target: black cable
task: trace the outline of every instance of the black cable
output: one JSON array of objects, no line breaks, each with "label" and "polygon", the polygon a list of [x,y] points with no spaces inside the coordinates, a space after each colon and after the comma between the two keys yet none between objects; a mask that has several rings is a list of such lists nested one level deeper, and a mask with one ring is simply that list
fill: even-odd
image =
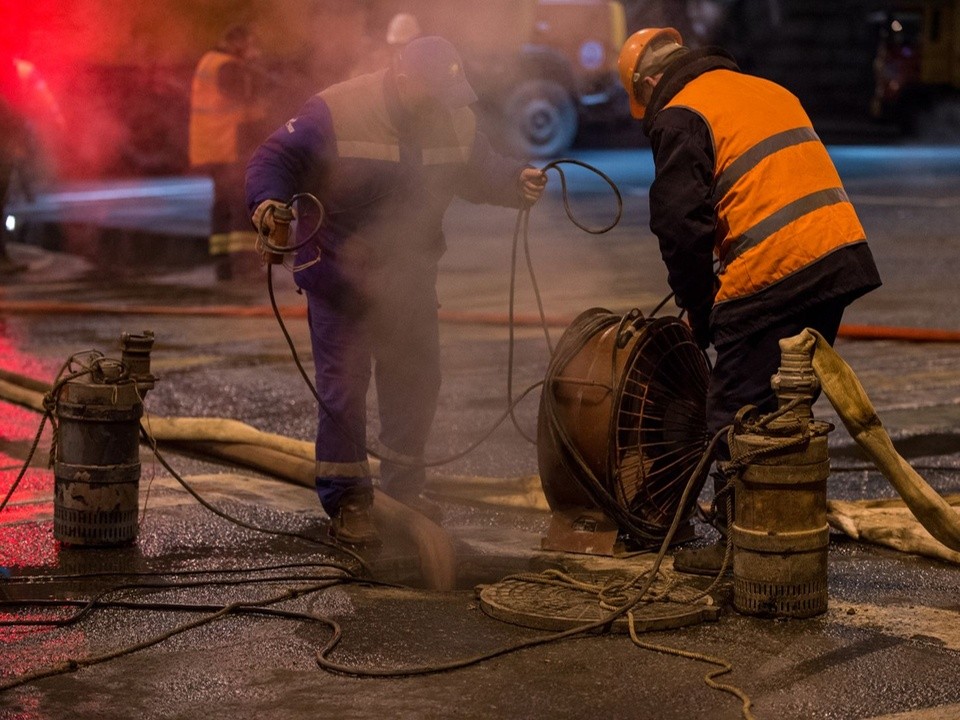
[{"label": "black cable", "polygon": [[139,571],[102,571],[86,573],[40,575],[32,576],[13,576],[3,579],[4,585],[21,584],[36,584],[68,582],[74,580],[88,580],[111,577],[163,577],[173,575],[181,577],[212,575],[223,575],[296,569],[333,567],[342,570],[342,566],[333,563],[310,562],[306,563],[285,563],[272,565],[234,568],[210,568],[198,570],[183,569],[173,570]]},{"label": "black cable", "polygon": [[[579,160],[568,158],[562,158],[550,162],[542,168],[541,172],[545,173],[549,170],[556,170],[560,178],[563,206],[570,221],[580,229],[590,234],[603,234],[616,227],[622,217],[623,205],[622,195],[616,184],[610,177],[594,166]],[[579,222],[572,211],[569,202],[569,194],[566,183],[566,177],[561,167],[563,165],[572,165],[582,167],[599,176],[610,186],[614,193],[617,203],[617,210],[615,218],[610,224],[597,228],[591,228]]]},{"label": "black cable", "polygon": [[[125,369],[119,361],[110,360],[97,351],[84,351],[72,355],[64,364],[59,372],[52,388],[44,397],[44,412],[30,450],[18,476],[0,503],[0,513],[4,510],[19,485],[27,470],[37,449],[46,422],[55,423],[55,408],[59,395],[66,383],[77,378],[94,373],[106,362],[117,362],[120,370],[113,380],[100,379],[106,382],[131,382]],[[346,554],[356,561],[365,572],[371,573],[370,567],[360,555],[339,543],[324,540],[300,533],[261,527],[246,522],[218,509],[201,496],[166,460],[159,451],[156,441],[141,424],[140,429],[141,437],[145,440],[159,462],[184,489],[202,506],[219,517],[240,527],[265,534],[296,539],[318,545]],[[80,355],[92,353],[96,355],[89,363],[80,369],[64,375]],[[352,570],[343,566],[337,566],[344,571],[352,574]]]},{"label": "black cable", "polygon": [[538,307],[548,346],[552,352],[552,346],[547,328],[542,302],[531,266],[528,245],[528,227],[530,208],[525,206],[518,213],[512,243],[508,309],[508,352],[506,385],[507,405],[511,422],[521,437],[531,444],[536,445],[536,439],[529,437],[521,427],[514,412],[515,406],[512,400],[515,344],[515,309],[516,287],[517,250],[521,235],[528,265],[531,269],[531,277],[534,278],[533,286]]},{"label": "black cable", "polygon": [[[488,439],[507,418],[512,410],[512,407],[507,410],[474,442],[461,451],[439,460],[416,463],[388,457],[368,447],[360,445],[355,439],[351,438],[347,430],[338,423],[332,423],[344,438],[356,445],[370,456],[378,460],[390,462],[405,467],[435,467],[448,464],[467,455]],[[306,371],[277,304],[273,287],[272,266],[267,266],[268,292],[272,309],[280,327],[299,373],[320,407],[331,419],[336,420],[333,411],[326,405]],[[518,405],[528,394],[542,385],[542,380],[526,388],[512,405]]]},{"label": "black cable", "polygon": [[680,504],[673,518],[671,525],[663,539],[656,559],[646,578],[645,583],[634,598],[629,600],[600,619],[564,631],[530,639],[470,657],[436,665],[407,668],[365,668],[351,667],[332,661],[328,658],[342,638],[342,631],[337,623],[329,621],[334,633],[330,640],[317,652],[316,659],[319,666],[326,671],[349,676],[369,678],[392,678],[428,675],[460,669],[479,664],[491,659],[530,648],[556,642],[600,630],[607,630],[615,620],[627,614],[643,600],[659,572],[660,565],[684,516],[684,508],[699,477],[711,463],[717,443],[730,427],[725,427],[714,435],[696,468],[692,471],[684,489]]},{"label": "black cable", "polygon": [[[297,532],[267,528],[251,524],[230,515],[214,506],[205,499],[171,466],[161,454],[153,437],[141,426],[141,434],[159,462],[198,503],[214,514],[240,527],[265,534],[296,539],[335,550],[348,555],[359,563],[366,572],[370,573],[370,569],[367,563],[360,555],[341,544],[331,541],[327,541]],[[348,572],[353,572],[346,567],[342,568]]]},{"label": "black cable", "polygon": [[[37,449],[46,423],[49,420],[56,430],[55,419],[53,413],[53,409],[58,401],[60,393],[66,383],[93,372],[93,368],[89,366],[77,371],[72,370],[73,363],[79,355],[91,354],[95,356],[95,360],[103,359],[103,354],[95,350],[87,350],[72,354],[58,371],[51,389],[44,396],[43,401],[44,409],[41,420],[29,451],[17,477],[4,498],[0,503],[0,513],[4,510],[26,473]],[[63,374],[69,370],[68,375]]]},{"label": "black cable", "polygon": [[[526,395],[542,385],[542,381],[528,386],[514,402],[512,395],[514,344],[514,313],[517,248],[522,236],[525,256],[549,350],[553,353],[541,297],[533,268],[529,250],[528,235],[530,205],[525,205],[519,209],[512,245],[509,304],[509,329],[507,385],[507,409],[479,438],[464,449],[441,459],[419,462],[387,457],[363,444],[349,434],[320,396],[318,390],[304,368],[295,345],[283,319],[276,300],[272,275],[272,264],[267,265],[267,281],[270,304],[298,371],[322,410],[343,438],[367,455],[383,462],[389,462],[402,467],[425,468],[444,466],[463,458],[487,440],[508,417],[523,438],[535,446],[536,440],[528,436],[520,427],[513,411]],[[541,169],[542,174],[554,169],[560,177],[564,209],[568,217],[575,226],[590,234],[603,234],[616,227],[622,217],[623,207],[622,194],[613,180],[599,169],[587,163],[574,159],[562,158],[550,162]],[[578,221],[569,203],[569,193],[562,165],[573,165],[585,168],[601,177],[612,189],[616,197],[617,207],[615,218],[610,224],[599,228],[591,228]],[[316,197],[308,194],[298,194],[288,203],[288,207],[299,197],[307,195],[322,208]],[[282,249],[288,252],[296,248],[291,247]]]},{"label": "black cable", "polygon": [[[42,626],[65,627],[77,623],[90,613],[96,605],[109,595],[131,590],[178,590],[217,587],[232,587],[242,585],[265,584],[294,581],[349,581],[355,579],[351,574],[333,577],[327,576],[292,576],[256,578],[245,578],[226,580],[203,580],[183,582],[120,584],[102,590],[86,601],[75,601],[80,609],[72,615],[64,618],[9,620],[0,620],[0,627]],[[0,607],[35,605],[35,600],[0,601]],[[41,603],[45,600],[58,601],[54,599],[41,599]]]},{"label": "black cable", "polygon": [[649,313],[648,317],[653,318],[666,304],[668,302],[675,297],[675,293],[671,292],[660,301],[660,303]]},{"label": "black cable", "polygon": [[[265,609],[273,605],[326,589],[333,584],[340,584],[340,578],[313,586],[298,588],[288,588],[278,595],[256,602],[238,602],[223,606],[210,606],[212,613],[193,621],[188,622],[169,631],[141,642],[99,655],[78,659],[71,659],[58,663],[51,667],[9,679],[0,680],[0,692],[7,690],[41,679],[75,671],[81,668],[98,664],[151,647],[184,632],[210,623],[232,614],[240,613],[254,608]],[[329,624],[333,622],[315,615],[313,619]],[[308,614],[300,614],[299,617],[305,618]],[[94,607],[86,601],[85,606]],[[197,612],[191,608],[189,612]]]},{"label": "black cable", "polygon": [[284,207],[291,210],[298,200],[305,198],[311,201],[319,210],[319,216],[314,227],[308,235],[301,241],[292,245],[275,245],[269,241],[269,233],[264,233],[268,216],[272,217],[275,213],[275,206],[269,206],[260,219],[257,242],[271,252],[279,254],[294,252],[313,242],[325,219],[326,215],[324,206],[317,197],[310,193],[299,193],[294,195]]}]

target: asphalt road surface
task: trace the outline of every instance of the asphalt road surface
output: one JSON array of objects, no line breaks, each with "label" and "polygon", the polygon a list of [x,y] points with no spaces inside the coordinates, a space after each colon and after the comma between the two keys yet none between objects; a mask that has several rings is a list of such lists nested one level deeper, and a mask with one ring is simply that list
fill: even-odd
[{"label": "asphalt road surface", "polygon": [[[740,717],[740,702],[703,685],[709,665],[636,648],[622,636],[604,635],[527,650],[456,672],[405,679],[359,679],[320,672],[313,654],[331,635],[323,624],[247,616],[216,622],[136,653],[0,693],[0,718],[313,718],[581,718],[722,719]],[[210,188],[204,180],[174,180],[72,186],[41,196],[35,209],[13,209],[19,222],[42,220],[138,229],[83,258],[16,243],[10,251],[29,271],[4,282],[0,296],[0,368],[50,381],[71,354],[93,347],[114,356],[119,332],[151,329],[157,334],[153,369],[160,379],[145,404],[155,416],[222,416],[301,440],[311,440],[317,409],[297,373],[276,323],[269,315],[239,316],[267,305],[263,281],[218,283],[201,250]],[[850,540],[835,531],[831,536],[828,613],[808,621],[768,621],[725,612],[717,623],[648,635],[650,641],[726,659],[734,671],[722,678],[749,693],[756,718],[942,720],[960,716],[960,648],[957,565]],[[542,510],[512,507],[479,491],[448,492],[479,478],[490,488],[517,487],[538,470],[535,449],[508,421],[467,457],[430,471],[430,482],[444,510],[443,524],[463,552],[456,591],[342,585],[282,605],[338,621],[346,634],[335,658],[353,667],[392,668],[447,662],[541,635],[480,613],[471,584],[493,582],[509,572],[575,564],[537,551],[550,517]],[[35,459],[11,506],[0,514],[0,564],[12,577],[0,581],[0,597],[89,597],[113,582],[91,572],[162,572],[179,581],[192,571],[240,567],[250,585],[120,591],[118,598],[220,604],[263,598],[289,581],[263,585],[261,567],[343,558],[239,528],[207,513],[183,493],[144,449],[141,499],[146,505],[136,546],[119,550],[77,550],[60,546],[51,539],[52,477],[43,457]],[[833,147],[831,151],[867,231],[885,285],[850,308],[846,323],[960,331],[960,299],[955,280],[960,264],[960,151],[951,147]],[[448,457],[474,441],[505,411],[510,358],[513,397],[543,379],[550,348],[542,328],[529,324],[508,327],[514,211],[456,203],[446,217],[448,251],[442,262],[438,293],[443,312],[467,321],[443,323],[444,384],[428,457]],[[555,174],[547,197],[530,214],[529,252],[554,344],[565,320],[592,306],[649,313],[667,293],[665,274],[648,223],[646,191],[653,173],[648,150],[581,152],[577,157],[609,173],[623,191],[623,220],[612,232],[595,236],[580,231],[565,217]],[[902,452],[941,493],[960,493],[960,344],[840,339],[836,348],[854,368]],[[65,628],[0,628],[0,682],[62,662],[130,646],[187,621],[182,613],[102,609]],[[322,530],[326,520],[309,488],[285,486],[254,472],[171,450],[169,460],[219,506],[258,525],[297,531]],[[830,499],[893,497],[889,483],[861,458],[823,398],[815,414],[838,425],[831,437]],[[0,402],[0,496],[11,486],[34,438],[38,414]],[[584,224],[602,226],[611,220],[617,204],[601,180],[571,169],[571,209]],[[275,279],[294,342],[309,364],[309,341],[290,276],[281,272]],[[379,564],[382,580],[408,583],[416,559],[399,544]],[[522,249],[518,254],[515,313],[525,321],[538,315]],[[536,433],[537,389],[517,407],[516,424],[528,435]],[[49,615],[50,609],[11,610],[19,620]],[[370,393],[368,435],[376,438],[376,404]],[[83,579],[37,579],[80,572]]]}]

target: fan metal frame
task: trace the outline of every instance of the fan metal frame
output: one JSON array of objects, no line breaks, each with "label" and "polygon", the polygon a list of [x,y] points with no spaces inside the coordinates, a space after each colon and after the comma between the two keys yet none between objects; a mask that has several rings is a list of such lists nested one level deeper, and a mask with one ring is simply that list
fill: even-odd
[{"label": "fan metal frame", "polygon": [[[707,445],[705,409],[708,368],[687,324],[674,317],[646,319],[636,310],[621,316],[601,308],[591,308],[576,318],[562,336],[549,366],[541,400],[538,428],[538,460],[542,484],[551,510],[562,511],[577,507],[601,508],[636,545],[652,546],[662,541],[677,510],[684,488]],[[682,400],[683,406],[652,412],[659,395],[664,398],[668,393]],[[690,494],[684,518],[689,518],[706,475],[702,475]],[[622,487],[631,472],[642,485],[629,495]],[[662,443],[663,451],[649,452],[653,442]],[[623,463],[632,451],[641,459]],[[675,362],[680,369],[672,373],[666,362]],[[643,392],[626,391],[631,383]],[[663,481],[663,487],[654,487],[649,483]],[[623,421],[635,416],[635,425]]]}]

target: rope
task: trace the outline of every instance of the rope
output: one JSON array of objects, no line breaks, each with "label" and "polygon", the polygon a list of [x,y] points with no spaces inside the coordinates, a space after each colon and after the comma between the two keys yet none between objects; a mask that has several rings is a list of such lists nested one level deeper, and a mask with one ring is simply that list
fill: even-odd
[{"label": "rope", "polygon": [[[716,683],[715,678],[732,670],[732,665],[727,661],[709,655],[641,642],[637,636],[632,610],[647,598],[683,516],[682,511],[699,476],[709,464],[719,440],[728,428],[723,428],[711,440],[705,453],[687,481],[678,511],[675,515],[651,568],[626,583],[598,586],[571,578],[558,571],[547,571],[540,576],[518,575],[509,577],[521,578],[534,577],[537,582],[573,588],[587,592],[596,592],[600,606],[611,611],[598,620],[540,638],[534,638],[471,657],[435,665],[404,668],[361,668],[338,663],[328,658],[343,637],[339,625],[332,624],[333,636],[316,654],[317,663],[323,669],[334,673],[357,677],[396,678],[436,674],[476,665],[491,659],[523,650],[607,629],[618,617],[627,616],[632,641],[642,648],[719,665],[720,669],[707,674],[703,679],[709,687],[735,695],[741,700],[744,720],[753,720],[750,697],[736,686]],[[705,597],[717,584],[725,571],[731,552],[729,540],[723,568],[711,585],[694,599]],[[623,598],[625,591],[639,585],[639,589],[633,597]],[[670,587],[658,594],[659,598],[667,597]]]}]

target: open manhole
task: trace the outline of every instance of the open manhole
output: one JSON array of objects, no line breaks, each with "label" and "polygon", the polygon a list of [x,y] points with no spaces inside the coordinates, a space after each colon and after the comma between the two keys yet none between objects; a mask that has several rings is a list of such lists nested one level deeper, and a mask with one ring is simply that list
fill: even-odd
[{"label": "open manhole", "polygon": [[[501,621],[530,628],[560,632],[597,621],[612,613],[603,607],[594,588],[628,580],[621,575],[591,573],[566,576],[573,583],[548,575],[516,575],[482,587],[479,593],[480,605],[486,614]],[[721,611],[710,596],[697,599],[701,592],[699,588],[686,584],[672,573],[659,577],[648,595],[658,599],[640,603],[633,608],[634,624],[637,633],[673,629],[718,619]],[[614,632],[627,633],[629,621],[625,615],[616,619],[609,628]],[[616,604],[626,604],[626,595]]]}]

